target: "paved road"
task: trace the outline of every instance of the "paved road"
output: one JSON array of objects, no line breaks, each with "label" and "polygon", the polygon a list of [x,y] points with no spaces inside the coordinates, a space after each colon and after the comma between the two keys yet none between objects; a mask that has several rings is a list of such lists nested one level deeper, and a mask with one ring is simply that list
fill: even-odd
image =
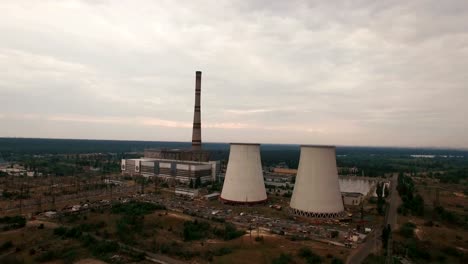
[{"label": "paved road", "polygon": [[389,208],[386,215],[386,225],[390,225],[392,230],[396,230],[397,228],[397,210],[401,203],[401,200],[398,194],[396,189],[398,181],[398,174],[395,173],[392,178],[391,189],[391,194],[389,204]]},{"label": "paved road", "polygon": [[[352,251],[346,262],[348,264],[358,264],[363,262],[367,257],[370,254],[381,249],[382,246],[380,237],[382,233],[382,228],[376,228],[369,235],[365,242],[356,249]],[[397,184],[398,180],[398,174],[395,173],[392,178],[391,183],[391,189],[390,196],[388,199],[389,203],[389,207],[386,213],[385,222],[385,226],[390,223],[392,230],[396,230],[397,220],[397,210],[399,206],[401,201],[396,189]]]}]

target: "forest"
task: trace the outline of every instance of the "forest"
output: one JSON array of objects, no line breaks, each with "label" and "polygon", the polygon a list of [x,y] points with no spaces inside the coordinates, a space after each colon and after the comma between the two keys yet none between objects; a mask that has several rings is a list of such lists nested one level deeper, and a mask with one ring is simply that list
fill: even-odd
[{"label": "forest", "polygon": [[[105,172],[115,172],[119,170],[119,161],[123,158],[131,158],[140,157],[145,148],[173,148],[186,149],[190,148],[190,142],[131,141],[103,140],[53,139],[11,138],[0,138],[0,161],[11,161],[23,163],[30,169],[59,175],[68,175],[82,172],[74,170],[83,166],[99,167]],[[337,156],[337,163],[339,167],[357,167],[362,175],[373,177],[393,172],[402,172],[414,175],[425,173],[430,177],[437,178],[444,182],[459,183],[468,179],[468,150],[425,148],[366,147],[356,146],[337,146],[336,150]],[[290,168],[297,168],[300,154],[300,146],[287,144],[261,144],[261,150],[262,162],[264,166],[275,166],[280,162],[285,164]],[[203,148],[210,152],[211,160],[227,160],[229,156],[229,143],[203,143]],[[81,158],[76,155],[84,153],[102,153],[105,158]],[[415,157],[411,155],[434,155],[430,158]]]}]

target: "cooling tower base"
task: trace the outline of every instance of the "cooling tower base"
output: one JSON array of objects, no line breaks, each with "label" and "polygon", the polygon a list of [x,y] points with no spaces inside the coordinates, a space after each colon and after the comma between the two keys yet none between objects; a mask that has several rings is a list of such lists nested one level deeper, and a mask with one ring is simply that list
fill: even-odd
[{"label": "cooling tower base", "polygon": [[328,213],[308,212],[292,208],[290,210],[293,215],[295,215],[303,217],[321,219],[333,219],[342,218],[346,216],[345,212]]},{"label": "cooling tower base", "polygon": [[225,199],[221,197],[220,196],[219,200],[226,204],[235,205],[251,205],[262,204],[266,202],[268,200],[266,199],[258,201],[236,201]]}]

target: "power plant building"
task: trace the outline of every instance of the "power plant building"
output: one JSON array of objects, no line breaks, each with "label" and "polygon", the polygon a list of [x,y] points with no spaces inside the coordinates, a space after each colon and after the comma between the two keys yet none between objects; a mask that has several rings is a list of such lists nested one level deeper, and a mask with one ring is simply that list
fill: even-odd
[{"label": "power plant building", "polygon": [[220,169],[220,161],[209,161],[209,152],[202,150],[201,129],[201,80],[202,72],[197,70],[195,84],[195,101],[191,149],[145,149],[144,154],[144,158],[136,159],[123,159],[121,162],[121,170],[124,175],[151,177],[158,177],[167,180],[171,179],[183,183],[188,183],[193,180],[200,179],[202,183],[210,181],[215,181]]},{"label": "power plant building", "polygon": [[265,188],[261,162],[260,153],[260,144],[230,143],[230,150],[229,159],[222,191],[220,197],[221,200],[227,203],[245,204],[260,203],[267,200],[267,196]]},{"label": "power plant building", "polygon": [[202,162],[186,161],[159,159],[152,159],[143,158],[139,159],[123,159],[121,163],[121,170],[124,175],[135,176],[154,177],[158,177],[165,180],[172,179],[176,180],[182,183],[188,183],[192,180],[200,179],[202,183],[210,181],[215,181],[216,177],[220,169],[220,162],[216,161]]},{"label": "power plant building", "polygon": [[290,204],[291,210],[293,214],[303,217],[318,218],[339,218],[344,216],[344,207],[339,185],[336,161],[336,151],[334,146],[311,146],[303,145],[301,149],[298,171]]}]

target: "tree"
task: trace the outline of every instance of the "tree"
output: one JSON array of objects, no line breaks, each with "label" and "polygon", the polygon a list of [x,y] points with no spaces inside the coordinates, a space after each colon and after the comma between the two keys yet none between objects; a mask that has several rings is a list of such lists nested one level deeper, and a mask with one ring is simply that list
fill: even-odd
[{"label": "tree", "polygon": [[390,236],[391,231],[391,227],[392,226],[388,225],[387,226],[383,228],[382,233],[381,240],[382,238],[382,245],[383,249],[386,249],[388,245],[388,241]]},{"label": "tree", "polygon": [[190,179],[189,187],[192,188],[194,188],[194,184],[193,179]]},{"label": "tree", "polygon": [[199,188],[201,185],[201,178],[199,177],[197,177],[195,181],[195,188]]},{"label": "tree", "polygon": [[384,201],[383,194],[384,186],[385,186],[383,182],[379,182],[376,187],[376,192],[378,197],[377,206],[378,213],[381,215],[383,215],[384,211],[383,210],[383,206],[385,203],[385,199]]}]

